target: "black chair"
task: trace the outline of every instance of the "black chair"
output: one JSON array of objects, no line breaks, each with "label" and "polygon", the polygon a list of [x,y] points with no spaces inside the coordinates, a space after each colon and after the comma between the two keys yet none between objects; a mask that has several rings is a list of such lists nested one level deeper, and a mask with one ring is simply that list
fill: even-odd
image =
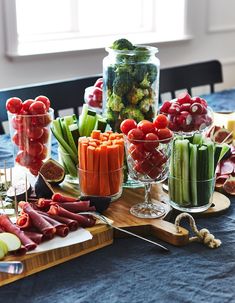
[{"label": "black chair", "polygon": [[171,93],[172,98],[176,98],[175,91],[183,89],[186,89],[191,96],[192,94],[192,88],[200,86],[209,85],[210,87],[210,93],[214,93],[214,84],[223,82],[222,68],[221,63],[217,60],[209,61],[185,65],[161,69],[160,74],[160,94],[167,93]]},{"label": "black chair", "polygon": [[103,75],[95,75],[93,76],[73,79],[61,81],[54,82],[50,82],[38,84],[12,88],[0,90],[0,134],[4,133],[2,122],[8,120],[7,113],[5,107],[6,102],[8,98],[13,97],[18,97],[24,100],[29,99],[33,99],[39,95],[44,95],[48,97],[51,102],[51,106],[55,111],[55,117],[59,116],[58,115],[58,111],[64,109],[73,108],[74,113],[78,115],[78,108],[81,107],[84,102],[84,96],[85,88],[94,84],[97,79]]}]

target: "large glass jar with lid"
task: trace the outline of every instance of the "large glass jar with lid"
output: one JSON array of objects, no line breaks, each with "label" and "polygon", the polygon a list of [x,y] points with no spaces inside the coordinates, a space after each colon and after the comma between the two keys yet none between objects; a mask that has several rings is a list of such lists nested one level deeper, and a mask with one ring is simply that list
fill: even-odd
[{"label": "large glass jar with lid", "polygon": [[158,106],[159,88],[159,76],[160,62],[156,55],[158,51],[157,47],[147,46],[133,45],[130,43],[126,49],[106,48],[108,54],[103,61],[103,111],[113,131],[120,131],[120,125],[122,121],[128,118],[134,119],[137,123],[142,120],[153,120]]}]

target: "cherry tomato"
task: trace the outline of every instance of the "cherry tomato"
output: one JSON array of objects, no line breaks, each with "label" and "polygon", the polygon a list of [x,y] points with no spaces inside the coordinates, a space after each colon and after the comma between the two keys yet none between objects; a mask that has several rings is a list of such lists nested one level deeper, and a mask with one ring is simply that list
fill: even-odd
[{"label": "cherry tomato", "polygon": [[11,97],[13,98],[9,98],[6,103],[6,109],[11,113],[15,114],[19,113],[22,107],[22,101],[21,99],[16,97]]},{"label": "cherry tomato", "polygon": [[30,105],[35,102],[33,99],[27,99],[29,100],[25,100],[22,105],[22,109],[26,112],[30,111],[29,110]]},{"label": "cherry tomato", "polygon": [[45,114],[47,115],[37,116],[31,117],[31,123],[33,126],[44,127],[48,125],[51,121],[50,115],[49,114]]},{"label": "cherry tomato", "polygon": [[160,128],[166,128],[168,124],[168,120],[166,116],[162,114],[160,114],[155,118],[154,122],[153,122],[155,127],[159,129]]},{"label": "cherry tomato", "polygon": [[42,153],[38,156],[37,155],[37,159],[42,160],[46,159],[48,151],[46,144],[45,146],[44,144]]},{"label": "cherry tomato", "polygon": [[29,113],[33,115],[45,114],[47,110],[45,104],[41,101],[36,101],[30,105],[29,108]]},{"label": "cherry tomato", "polygon": [[36,96],[35,101],[41,101],[46,106],[46,110],[48,111],[50,107],[51,103],[48,97],[41,95],[37,97]]},{"label": "cherry tomato", "polygon": [[159,146],[159,141],[157,140],[159,140],[158,136],[154,133],[148,133],[147,135],[146,133],[145,139],[146,141],[144,143],[144,148],[146,151],[150,151],[150,152]]},{"label": "cherry tomato", "polygon": [[131,119],[127,119],[123,121],[122,122],[120,126],[120,130],[122,131],[122,134],[123,132],[126,136],[130,130],[136,128],[137,126],[137,124],[135,120]]},{"label": "cherry tomato", "polygon": [[43,134],[44,133],[43,128],[39,127],[29,127],[26,131],[26,133],[29,138],[33,140],[39,139]]},{"label": "cherry tomato", "polygon": [[49,136],[49,132],[47,128],[42,128],[43,132],[42,136],[40,138],[39,137],[37,141],[43,144],[46,144],[48,142]]},{"label": "cherry tomato", "polygon": [[138,128],[133,128],[135,129],[131,129],[128,133],[128,140],[133,143],[134,141],[137,145],[138,143],[139,142],[134,140],[140,140],[144,139],[144,133]]},{"label": "cherry tomato", "polygon": [[153,133],[155,129],[154,124],[151,122],[147,120],[143,120],[139,122],[137,126],[144,134],[151,133]]},{"label": "cherry tomato", "polygon": [[159,178],[160,174],[161,176],[162,171],[161,167],[154,166],[148,173],[148,175],[151,179],[155,180],[155,179]]},{"label": "cherry tomato", "polygon": [[137,160],[139,161],[144,159],[145,157],[145,152],[143,146],[144,145],[140,145],[130,144],[128,151],[131,156],[134,159],[132,160]]},{"label": "cherry tomato", "polygon": [[[143,174],[147,174],[152,170],[153,166],[153,165],[152,161],[147,158],[145,158],[142,162],[138,162],[140,169],[141,170]],[[135,170],[135,167],[134,168]]]},{"label": "cherry tomato", "polygon": [[27,153],[31,156],[34,157],[36,157],[40,155],[43,151],[43,146],[40,142],[36,141],[32,141],[34,142],[30,142],[26,148]]},{"label": "cherry tomato", "polygon": [[165,129],[158,129],[157,134],[159,138],[159,140],[164,140],[168,138],[170,139],[169,141],[167,140],[162,143],[166,143],[170,142],[170,141],[173,136],[173,135],[172,131],[167,128],[163,128]]},{"label": "cherry tomato", "polygon": [[17,130],[23,130],[24,128],[24,126],[21,119],[20,120],[18,116],[15,116],[11,121],[12,127]]}]

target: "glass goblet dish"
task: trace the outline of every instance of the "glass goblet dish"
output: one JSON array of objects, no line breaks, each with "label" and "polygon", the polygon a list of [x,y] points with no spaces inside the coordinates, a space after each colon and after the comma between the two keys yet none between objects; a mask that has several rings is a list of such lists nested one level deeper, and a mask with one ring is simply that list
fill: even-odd
[{"label": "glass goblet dish", "polygon": [[130,177],[135,180],[142,182],[145,188],[145,198],[143,202],[133,205],[130,210],[131,214],[137,217],[142,218],[158,218],[164,215],[166,211],[162,203],[157,203],[152,201],[151,196],[151,185],[162,182],[167,179],[169,170],[169,161],[173,136],[169,138],[162,140],[137,140],[129,139],[125,135],[125,146],[127,162]]}]

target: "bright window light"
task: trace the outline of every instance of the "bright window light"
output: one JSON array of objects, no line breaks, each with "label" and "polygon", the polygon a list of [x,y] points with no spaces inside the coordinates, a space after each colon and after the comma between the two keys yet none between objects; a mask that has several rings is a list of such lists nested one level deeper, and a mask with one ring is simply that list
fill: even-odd
[{"label": "bright window light", "polygon": [[[134,43],[153,43],[184,38],[185,34],[185,30],[186,0],[101,0],[97,1],[93,0],[13,0],[11,1],[5,0],[6,16],[8,41],[7,50],[9,54],[16,55],[25,55],[69,51],[97,48],[102,48],[108,45],[116,39],[124,37],[130,40]],[[14,8],[9,2],[14,3]],[[15,23],[11,21],[15,18]]]}]

